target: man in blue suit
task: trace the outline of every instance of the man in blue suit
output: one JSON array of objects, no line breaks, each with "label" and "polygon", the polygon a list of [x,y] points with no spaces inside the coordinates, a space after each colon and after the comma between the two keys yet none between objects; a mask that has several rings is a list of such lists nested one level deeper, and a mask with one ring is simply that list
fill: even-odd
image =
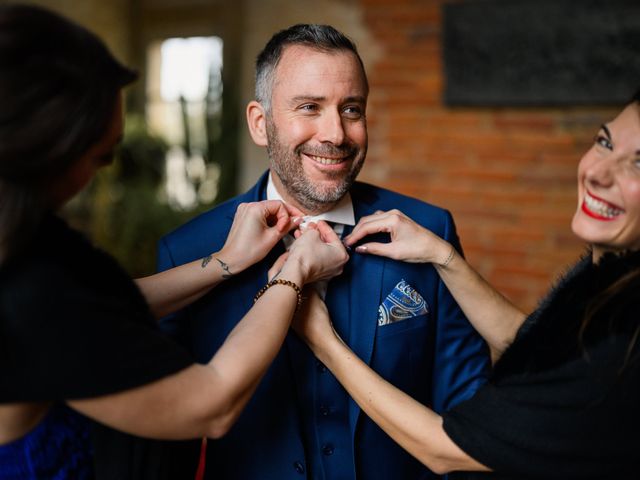
[{"label": "man in blue suit", "polygon": [[[297,25],[276,34],[257,58],[256,99],[246,107],[249,129],[255,144],[266,147],[271,167],[251,190],[201,215],[160,240],[159,267],[165,269],[206,256],[224,243],[238,204],[269,198],[281,199],[305,211],[312,220],[325,219],[342,235],[348,234],[359,218],[379,210],[398,209],[459,247],[453,220],[448,212],[415,199],[355,181],[365,159],[367,147],[366,112],[368,86],[363,64],[352,42],[330,26]],[[242,480],[351,479],[408,479],[429,478],[431,474],[364,415],[334,378],[292,332],[235,426],[223,439],[208,442],[206,478]],[[353,254],[342,275],[318,288],[324,296],[336,329],[354,352],[390,382],[439,412],[469,397],[484,380],[490,364],[485,346],[463,315],[432,266],[397,262],[385,258]],[[165,324],[201,361],[210,358],[251,305],[256,292],[267,282],[267,271],[285,250],[284,243],[262,262],[237,274]],[[227,265],[232,275],[235,266]]]}]

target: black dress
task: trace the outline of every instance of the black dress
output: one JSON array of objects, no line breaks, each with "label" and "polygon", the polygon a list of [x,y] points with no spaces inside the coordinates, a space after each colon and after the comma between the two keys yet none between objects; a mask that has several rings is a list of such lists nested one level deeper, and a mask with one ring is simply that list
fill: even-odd
[{"label": "black dress", "polygon": [[[640,425],[640,339],[636,338],[640,322],[640,283],[637,277],[627,281],[640,267],[640,252],[619,257],[609,253],[595,266],[587,256],[573,268],[522,326],[515,340],[496,365],[493,378],[471,398],[444,414],[444,429],[454,442],[472,457],[491,468],[493,473],[458,473],[450,475],[451,479],[619,479],[640,478],[640,456],[638,452]],[[627,285],[600,310],[593,310],[594,302],[618,281]],[[585,330],[580,330],[586,316],[591,318]]]},{"label": "black dress", "polygon": [[[34,460],[28,455],[37,454],[42,444],[57,445],[67,450],[51,451],[44,460],[37,457],[36,462],[69,461],[68,451],[78,452],[89,447],[83,436],[84,423],[77,420],[69,410],[60,406],[64,400],[94,397],[128,389],[148,383],[186,368],[193,363],[191,356],[159,331],[144,299],[135,284],[110,256],[94,248],[77,232],[71,229],[60,218],[50,215],[45,218],[34,242],[0,268],[0,403],[29,402],[52,402],[56,405],[44,421],[47,428],[36,428],[14,444],[26,458],[14,460],[28,463]],[[55,469],[65,470],[69,465],[48,465],[46,472],[47,478],[54,478]],[[82,462],[87,455],[76,455],[74,462]],[[41,435],[46,431],[45,437],[34,440],[31,436]],[[96,456],[100,459],[100,445],[96,445]],[[74,427],[56,428],[63,423]],[[65,430],[64,439],[55,438]],[[7,457],[0,452],[0,460],[6,461]],[[11,444],[0,447],[8,451]],[[73,439],[74,428],[79,438]]]}]

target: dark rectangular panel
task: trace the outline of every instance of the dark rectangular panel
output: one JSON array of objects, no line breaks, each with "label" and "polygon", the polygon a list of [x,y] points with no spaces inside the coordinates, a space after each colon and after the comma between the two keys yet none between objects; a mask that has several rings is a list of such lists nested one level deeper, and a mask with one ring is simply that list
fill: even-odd
[{"label": "dark rectangular panel", "polygon": [[640,0],[476,0],[443,5],[443,44],[445,75],[445,103],[449,105],[506,106],[624,104],[640,86]]}]

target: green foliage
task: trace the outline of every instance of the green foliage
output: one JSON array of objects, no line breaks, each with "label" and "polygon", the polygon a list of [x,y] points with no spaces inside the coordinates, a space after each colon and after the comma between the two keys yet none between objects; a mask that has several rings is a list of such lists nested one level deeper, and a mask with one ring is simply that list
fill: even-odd
[{"label": "green foliage", "polygon": [[[196,207],[189,210],[180,210],[169,204],[163,189],[165,178],[165,158],[170,146],[164,140],[149,134],[143,115],[127,115],[123,143],[112,166],[99,172],[92,184],[73,200],[63,212],[70,223],[86,233],[96,245],[113,255],[134,278],[155,272],[156,244],[162,236],[213,205],[235,195],[238,171],[238,100],[237,89],[231,81],[222,88],[222,72],[211,70],[204,111],[191,118],[185,100],[181,98],[181,111],[184,135],[183,147],[187,158],[197,151],[209,167],[215,166],[220,173],[213,191],[218,192],[214,200],[201,196]],[[191,183],[197,192],[203,185],[203,178],[190,178]],[[197,134],[191,130],[202,123],[204,131]],[[197,115],[205,115],[198,120]]]},{"label": "green foliage", "polygon": [[155,272],[156,244],[160,237],[211,206],[202,204],[196,211],[179,211],[172,209],[162,197],[162,184],[164,177],[164,161],[168,146],[163,140],[148,133],[144,121],[139,117],[133,116],[127,120],[123,142],[113,165],[99,173],[91,185],[66,208],[65,215],[73,225],[87,233],[94,243],[117,258],[127,271],[134,277],[147,275]]}]

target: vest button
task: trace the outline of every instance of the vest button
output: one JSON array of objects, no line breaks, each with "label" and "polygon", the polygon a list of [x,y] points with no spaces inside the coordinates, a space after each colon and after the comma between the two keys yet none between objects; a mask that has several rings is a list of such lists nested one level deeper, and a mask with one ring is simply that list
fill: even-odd
[{"label": "vest button", "polygon": [[329,408],[325,406],[321,406],[319,410],[320,410],[321,415],[326,417],[327,416],[330,414],[330,410]]},{"label": "vest button", "polygon": [[322,363],[318,361],[316,365],[317,366],[317,370],[321,373],[325,373],[327,371],[327,367]]},{"label": "vest button", "polygon": [[327,444],[322,447],[322,451],[325,456],[329,456],[333,454],[334,453],[334,449],[333,445],[329,444]]},{"label": "vest button", "polygon": [[305,469],[303,464],[299,461],[295,461],[293,465],[296,472],[300,474],[304,474],[305,473]]}]

